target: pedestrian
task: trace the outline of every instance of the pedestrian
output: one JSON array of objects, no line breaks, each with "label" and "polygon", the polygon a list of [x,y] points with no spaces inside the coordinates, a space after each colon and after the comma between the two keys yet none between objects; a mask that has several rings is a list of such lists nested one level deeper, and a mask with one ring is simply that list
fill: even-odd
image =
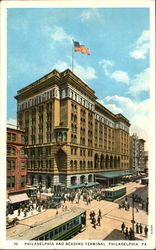
[{"label": "pedestrian", "polygon": [[139,210],[137,206],[136,208],[136,212],[139,212]]},{"label": "pedestrian", "polygon": [[20,212],[21,212],[19,207],[18,212],[18,216],[20,216]]},{"label": "pedestrian", "polygon": [[94,216],[93,221],[93,226],[96,230],[96,218]]},{"label": "pedestrian", "polygon": [[134,239],[134,232],[132,228],[130,226],[129,235],[129,239],[132,240]]},{"label": "pedestrian", "polygon": [[126,226],[125,235],[125,240],[128,240],[129,238],[128,226],[127,228]]},{"label": "pedestrian", "polygon": [[147,224],[144,229],[145,237],[147,237],[148,233],[148,229]]},{"label": "pedestrian", "polygon": [[27,211],[25,207],[24,212],[24,217],[28,216],[27,215]]},{"label": "pedestrian", "polygon": [[139,234],[139,226],[137,222],[136,225],[136,233]]},{"label": "pedestrian", "polygon": [[99,216],[102,220],[101,210],[99,208]]},{"label": "pedestrian", "polygon": [[92,215],[93,219],[95,216],[95,212],[93,210]]},{"label": "pedestrian", "polygon": [[121,231],[124,233],[125,226],[124,221],[121,225]]},{"label": "pedestrian", "polygon": [[130,207],[129,203],[127,203],[127,208],[129,212]]},{"label": "pedestrian", "polygon": [[99,215],[97,221],[99,226],[101,226],[101,222],[100,224],[101,220],[101,217]]},{"label": "pedestrian", "polygon": [[140,229],[140,234],[142,234],[143,230],[142,225],[141,223],[139,227]]}]

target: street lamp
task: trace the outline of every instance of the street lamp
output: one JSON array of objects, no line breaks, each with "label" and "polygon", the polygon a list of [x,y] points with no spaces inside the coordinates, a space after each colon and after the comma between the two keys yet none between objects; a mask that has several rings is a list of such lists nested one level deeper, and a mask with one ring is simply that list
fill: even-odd
[{"label": "street lamp", "polygon": [[135,202],[134,194],[131,195],[133,196],[126,196],[132,199],[132,221],[131,219],[133,233],[132,238],[132,240],[135,240],[134,225],[135,224],[134,215],[134,200]]}]

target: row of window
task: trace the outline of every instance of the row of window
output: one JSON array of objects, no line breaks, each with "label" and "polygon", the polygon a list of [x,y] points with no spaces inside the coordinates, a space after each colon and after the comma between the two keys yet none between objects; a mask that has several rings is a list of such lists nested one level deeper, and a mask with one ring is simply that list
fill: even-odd
[{"label": "row of window", "polygon": [[80,224],[80,220],[79,217],[76,218],[58,227],[57,228],[50,231],[49,232],[42,235],[37,238],[36,240],[51,240],[56,238],[62,235],[67,232],[74,227],[79,224]]},{"label": "row of window", "polygon": [[[7,188],[11,188],[15,187],[16,180],[16,176],[7,176]],[[26,183],[26,177],[25,176],[21,176],[21,184],[20,182],[22,188],[23,187],[24,187]]]},{"label": "row of window", "polygon": [[[13,148],[15,147],[7,146],[7,155],[17,155],[17,149]],[[26,156],[26,150],[24,149],[23,148],[20,152],[21,155]]]},{"label": "row of window", "polygon": [[[17,166],[16,163],[16,161],[12,160],[8,160],[7,163],[7,169],[10,170],[15,170]],[[20,165],[21,170],[24,170],[27,166],[27,165],[26,161],[22,161]]]},{"label": "row of window", "polygon": [[[15,142],[17,139],[17,135],[15,133],[11,133],[7,132],[7,139],[8,141],[12,141]],[[25,142],[25,136],[23,135],[21,135],[21,140],[24,144]]]}]

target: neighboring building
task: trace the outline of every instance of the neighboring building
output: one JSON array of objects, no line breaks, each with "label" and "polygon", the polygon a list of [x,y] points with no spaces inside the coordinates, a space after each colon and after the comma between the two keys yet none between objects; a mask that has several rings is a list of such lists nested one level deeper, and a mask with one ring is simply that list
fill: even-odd
[{"label": "neighboring building", "polygon": [[144,146],[145,140],[141,139],[140,140],[138,136],[136,135],[138,134],[132,134],[134,135],[130,136],[130,168],[131,166],[132,170],[138,172],[136,173],[143,172],[144,172],[145,165]]},{"label": "neighboring building", "polygon": [[18,91],[16,98],[18,103],[18,126],[25,130],[28,150],[28,184],[35,185],[42,182],[44,186],[48,187],[62,183],[68,186],[85,183],[93,182],[95,173],[118,170],[122,171],[129,170],[129,130],[130,122],[121,114],[115,115],[98,102],[94,91],[71,71],[68,69],[61,73],[55,70],[33,83]]},{"label": "neighboring building", "polygon": [[[7,193],[10,199],[11,195],[22,193],[24,193],[27,188],[26,187],[27,167],[27,156],[25,150],[25,133],[21,130],[17,129],[17,127],[13,125],[8,124],[7,127]],[[23,197],[28,197],[24,195]],[[16,201],[18,200],[19,202],[18,198]]]},{"label": "neighboring building", "polygon": [[148,164],[148,160],[149,156],[148,157],[149,153],[148,151],[145,151],[145,166],[144,171],[147,175],[148,174],[149,168]]}]

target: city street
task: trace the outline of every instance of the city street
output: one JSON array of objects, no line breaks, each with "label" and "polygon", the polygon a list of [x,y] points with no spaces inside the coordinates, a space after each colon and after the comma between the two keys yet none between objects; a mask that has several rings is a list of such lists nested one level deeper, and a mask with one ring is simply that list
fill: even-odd
[{"label": "city street", "polygon": [[[111,202],[104,200],[99,201],[95,200],[91,201],[92,202],[87,205],[81,198],[78,205],[75,201],[73,203],[68,201],[62,203],[62,205],[66,205],[68,210],[74,206],[78,206],[86,209],[86,230],[75,236],[70,240],[102,240],[106,238],[114,229],[121,230],[121,225],[124,221],[126,227],[130,228],[132,226],[131,222],[132,216],[132,210],[131,206],[128,212],[124,208],[120,209],[119,208],[118,202],[121,202],[120,198],[117,202]],[[7,233],[12,232],[17,228],[22,228],[22,224],[30,225],[34,224],[43,219],[56,215],[56,211],[58,211],[58,216],[62,211],[62,207],[58,209],[50,209],[43,211],[39,214],[35,209],[32,216],[31,212],[27,214],[27,218],[24,218],[21,214],[19,217],[17,215],[17,211],[15,211],[13,215],[9,215],[9,218],[17,217],[20,219],[20,224],[7,230]],[[135,211],[134,215],[136,223],[142,224],[143,228],[147,225],[147,213],[143,210],[139,209],[139,213]],[[146,187],[138,183],[128,183],[124,185],[127,187],[127,195],[135,191],[140,192],[140,188],[141,186],[143,191]],[[94,228],[90,220],[90,212],[94,210],[96,219],[97,220],[99,208],[102,216],[101,221],[101,225]],[[142,234],[136,234],[136,237],[140,239],[145,240],[146,238],[144,234],[144,229]],[[119,240],[124,237],[124,233],[121,238],[121,234],[117,232],[115,240]],[[34,229],[35,231],[35,226]]]}]

